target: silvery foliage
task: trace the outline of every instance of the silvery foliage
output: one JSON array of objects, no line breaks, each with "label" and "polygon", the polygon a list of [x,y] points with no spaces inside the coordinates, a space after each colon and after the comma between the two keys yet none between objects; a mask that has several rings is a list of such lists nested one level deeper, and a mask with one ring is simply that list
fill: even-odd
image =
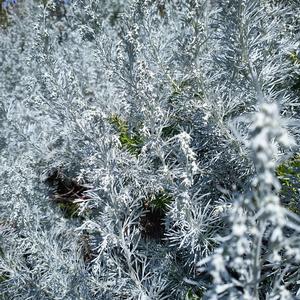
[{"label": "silvery foliage", "polygon": [[[297,2],[238,0],[125,1],[75,0],[66,5],[51,1],[26,0],[18,2],[9,12],[10,25],[1,29],[0,52],[1,78],[0,127],[1,174],[0,245],[0,270],[7,278],[0,283],[2,299],[183,299],[202,291],[208,299],[290,299],[298,293],[299,265],[298,217],[281,207],[278,195],[280,187],[273,173],[276,163],[297,149],[299,137],[295,125],[299,114],[297,98],[289,88],[299,71],[298,65],[290,62],[289,55],[299,48],[299,29],[292,25],[298,22],[300,7]],[[88,185],[85,198],[77,198],[80,218],[66,219],[53,201],[45,180],[51,170],[63,170],[68,176]],[[146,215],[145,201],[160,191],[166,191],[172,199],[163,217],[164,237],[157,239],[143,237],[141,221]],[[114,114],[127,121],[129,132],[140,135],[143,142],[138,152],[133,154],[121,145],[119,134],[110,121]]]},{"label": "silvery foliage", "polygon": [[259,299],[263,298],[272,299],[293,299],[290,289],[295,292],[294,282],[297,281],[300,253],[297,247],[298,240],[297,235],[300,229],[299,224],[299,218],[280,205],[278,194],[280,187],[278,180],[274,175],[275,164],[274,159],[278,151],[277,146],[289,147],[293,145],[293,140],[281,126],[278,106],[274,103],[262,102],[260,111],[255,114],[251,131],[251,138],[247,144],[252,151],[257,174],[252,181],[252,189],[250,193],[241,197],[235,201],[229,215],[231,224],[231,233],[222,239],[222,247],[217,248],[212,256],[204,259],[198,264],[200,273],[206,270],[204,264],[209,265],[209,270],[213,278],[214,285],[207,294],[208,298],[213,299],[225,298],[234,299]]}]

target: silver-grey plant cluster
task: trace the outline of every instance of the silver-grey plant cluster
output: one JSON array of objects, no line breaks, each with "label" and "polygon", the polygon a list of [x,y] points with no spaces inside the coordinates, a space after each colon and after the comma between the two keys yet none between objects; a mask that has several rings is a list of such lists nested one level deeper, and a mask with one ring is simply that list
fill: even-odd
[{"label": "silver-grey plant cluster", "polygon": [[7,300],[178,300],[222,299],[237,300],[279,300],[300,299],[300,216],[285,205],[290,199],[281,199],[281,185],[275,171],[280,164],[299,152],[300,98],[300,0],[19,0],[0,9],[0,300]]}]

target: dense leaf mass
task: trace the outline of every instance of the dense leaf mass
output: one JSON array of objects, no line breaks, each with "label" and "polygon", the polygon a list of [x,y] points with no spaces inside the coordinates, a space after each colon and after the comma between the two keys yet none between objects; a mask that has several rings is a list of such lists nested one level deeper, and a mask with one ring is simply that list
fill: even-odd
[{"label": "dense leaf mass", "polygon": [[300,189],[299,136],[300,20],[300,2],[273,0],[2,0],[0,11],[0,300],[96,300],[127,299],[131,300],[262,299],[300,299]]}]

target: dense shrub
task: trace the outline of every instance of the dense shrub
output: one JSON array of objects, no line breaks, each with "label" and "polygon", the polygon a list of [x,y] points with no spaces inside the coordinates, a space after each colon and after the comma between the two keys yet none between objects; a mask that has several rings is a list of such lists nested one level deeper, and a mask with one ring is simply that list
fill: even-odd
[{"label": "dense shrub", "polygon": [[65,1],[43,0],[4,1],[0,13],[0,166],[0,299],[275,299],[296,299],[300,296],[299,201],[299,130],[299,23],[300,5],[299,1],[245,0],[109,0],[79,0]]}]

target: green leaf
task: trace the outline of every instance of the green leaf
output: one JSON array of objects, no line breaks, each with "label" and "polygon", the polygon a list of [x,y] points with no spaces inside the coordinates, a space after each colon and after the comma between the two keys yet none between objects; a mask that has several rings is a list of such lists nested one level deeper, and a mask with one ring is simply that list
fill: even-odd
[{"label": "green leaf", "polygon": [[276,169],[276,174],[280,182],[282,187],[280,193],[283,198],[288,201],[285,205],[291,211],[295,213],[300,215],[300,207],[299,203],[300,193],[300,155],[298,154],[292,158],[278,166]]},{"label": "green leaf", "polygon": [[194,291],[190,288],[187,293],[185,297],[185,300],[201,300],[203,296],[203,290],[201,289],[196,290],[198,291]]},{"label": "green leaf", "polygon": [[123,147],[127,149],[132,155],[139,155],[144,142],[142,137],[139,133],[135,132],[131,133],[129,131],[129,127],[127,123],[117,115],[114,115],[109,118],[109,122],[113,125],[114,125],[116,129],[119,133],[119,139],[122,146]]},{"label": "green leaf", "polygon": [[154,209],[158,209],[164,211],[168,208],[167,207],[173,200],[172,196],[166,191],[164,190],[162,190],[157,193],[158,194],[153,195],[150,198],[150,207],[151,205]]}]

